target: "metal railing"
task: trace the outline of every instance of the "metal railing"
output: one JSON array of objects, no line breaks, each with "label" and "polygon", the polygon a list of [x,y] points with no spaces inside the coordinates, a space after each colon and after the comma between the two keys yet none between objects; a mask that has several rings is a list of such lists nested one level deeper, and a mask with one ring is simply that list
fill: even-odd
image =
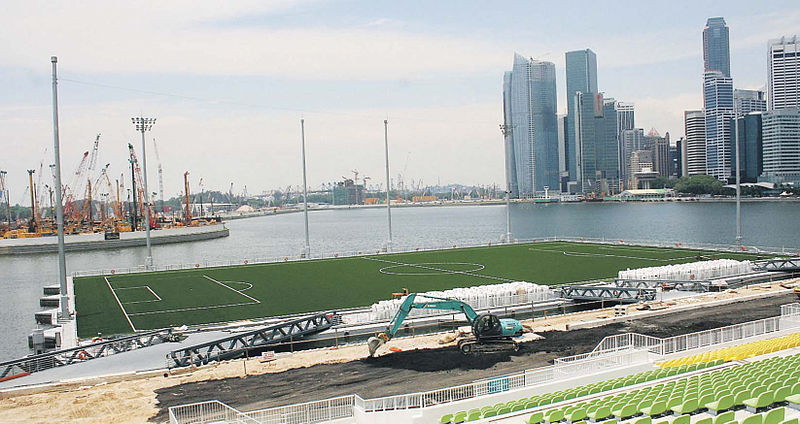
[{"label": "metal railing", "polygon": [[207,401],[205,402],[196,403],[169,408],[169,420],[170,424],[195,424],[218,423],[260,424],[260,422],[241,412],[219,401]]},{"label": "metal railing", "polygon": [[35,355],[0,363],[0,378],[21,374],[33,373],[67,365],[84,362],[90,360],[157,344],[172,340],[172,329],[161,329],[125,337],[88,344],[72,348]]},{"label": "metal railing", "polygon": [[300,424],[326,422],[331,420],[352,417],[354,414],[355,395],[348,395],[324,400],[259,410],[248,412],[247,415],[259,423],[266,424]]},{"label": "metal railing", "polygon": [[390,252],[386,252],[385,248],[378,248],[336,252],[322,252],[318,254],[313,254],[307,258],[301,254],[261,257],[241,258],[233,260],[205,261],[199,261],[194,263],[159,265],[148,268],[140,266],[80,271],[72,272],[74,277],[96,276],[160,271],[170,271],[272,263],[296,261],[311,259],[329,259],[353,257],[369,255],[407,253],[423,251],[444,250],[458,248],[469,248],[499,245],[562,241],[563,242],[596,243],[602,244],[668,248],[694,250],[710,250],[737,253],[754,253],[784,255],[800,250],[800,248],[792,247],[787,251],[786,247],[762,246],[745,246],[722,244],[691,242],[692,243],[681,242],[623,239],[582,237],[572,236],[551,236],[526,239],[514,239],[510,243],[493,241],[479,242],[468,242],[449,245],[413,246],[397,246]]}]

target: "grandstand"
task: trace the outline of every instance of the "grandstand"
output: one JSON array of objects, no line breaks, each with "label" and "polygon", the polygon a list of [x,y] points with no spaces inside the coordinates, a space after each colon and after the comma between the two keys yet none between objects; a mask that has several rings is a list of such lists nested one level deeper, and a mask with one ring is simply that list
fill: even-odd
[{"label": "grandstand", "polygon": [[664,339],[630,334],[620,334],[602,340],[595,351],[559,359],[551,366],[433,391],[374,399],[364,399],[357,395],[243,413],[216,400],[169,408],[170,423],[284,423],[298,424],[322,422],[357,423],[427,423],[578,424],[594,423],[613,424],[797,424],[800,417],[800,304],[783,305],[779,316]]}]

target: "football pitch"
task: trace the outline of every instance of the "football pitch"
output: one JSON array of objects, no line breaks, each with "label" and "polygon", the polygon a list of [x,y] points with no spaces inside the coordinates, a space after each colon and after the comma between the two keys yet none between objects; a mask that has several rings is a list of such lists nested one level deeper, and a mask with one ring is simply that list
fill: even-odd
[{"label": "football pitch", "polygon": [[559,242],[541,242],[527,244],[505,245],[314,260],[160,272],[74,278],[74,284],[79,337],[91,337],[100,332],[107,335],[186,325],[199,325],[264,317],[367,306],[380,300],[391,299],[391,293],[407,288],[411,293],[517,281],[524,281],[549,285],[604,278],[614,278],[619,270],[691,262],[707,258],[756,259],[756,255],[694,250],[617,245]]}]

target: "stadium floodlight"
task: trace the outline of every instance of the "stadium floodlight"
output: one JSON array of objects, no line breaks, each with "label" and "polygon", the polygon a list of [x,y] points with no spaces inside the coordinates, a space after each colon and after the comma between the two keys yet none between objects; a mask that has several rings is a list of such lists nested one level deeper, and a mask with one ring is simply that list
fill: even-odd
[{"label": "stadium floodlight", "polygon": [[143,187],[144,195],[146,226],[145,224],[146,234],[147,258],[146,256],[145,265],[148,268],[152,267],[153,263],[151,241],[150,235],[151,217],[151,211],[149,197],[146,158],[146,153],[145,132],[150,131],[155,123],[157,118],[137,117],[133,117],[131,120],[137,132],[141,132],[142,156]]}]

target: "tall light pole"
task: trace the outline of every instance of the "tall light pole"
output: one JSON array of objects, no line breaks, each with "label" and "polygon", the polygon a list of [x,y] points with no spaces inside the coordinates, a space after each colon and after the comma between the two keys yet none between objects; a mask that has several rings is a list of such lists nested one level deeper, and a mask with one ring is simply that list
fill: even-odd
[{"label": "tall light pole", "polygon": [[131,118],[136,130],[141,133],[142,159],[143,184],[145,215],[146,223],[145,221],[146,236],[147,256],[144,264],[148,268],[152,267],[153,263],[151,241],[150,234],[151,212],[149,197],[146,158],[146,153],[145,132],[150,131],[156,122],[156,118],[135,117]]},{"label": "tall light pole", "polygon": [[392,222],[391,217],[390,194],[391,186],[390,177],[389,162],[388,139],[388,119],[384,119],[384,124],[385,157],[386,179],[386,183],[387,187],[386,192],[386,201],[388,225],[388,229],[387,252],[391,251],[393,242],[392,239]]},{"label": "tall light pole", "polygon": [[51,56],[52,72],[52,88],[53,118],[54,153],[56,193],[56,212],[58,252],[58,261],[60,292],[60,311],[62,319],[69,319],[70,316],[68,304],[66,273],[65,245],[64,230],[64,219],[62,197],[62,191],[60,157],[60,146],[59,137],[58,114],[57,81],[57,56]]},{"label": "tall light pole", "polygon": [[[506,243],[511,243],[512,234],[511,233],[511,224],[510,201],[510,196],[511,192],[510,181],[507,176],[507,187],[505,192],[506,196],[506,230],[505,239]],[[505,139],[511,136],[513,132],[513,126],[511,125],[501,124],[500,127],[501,131]]]},{"label": "tall light pole", "polygon": [[304,218],[305,239],[304,256],[306,259],[310,259],[309,223],[308,218],[307,188],[306,158],[305,151],[304,118],[301,118],[301,148],[303,175],[303,186]]}]

